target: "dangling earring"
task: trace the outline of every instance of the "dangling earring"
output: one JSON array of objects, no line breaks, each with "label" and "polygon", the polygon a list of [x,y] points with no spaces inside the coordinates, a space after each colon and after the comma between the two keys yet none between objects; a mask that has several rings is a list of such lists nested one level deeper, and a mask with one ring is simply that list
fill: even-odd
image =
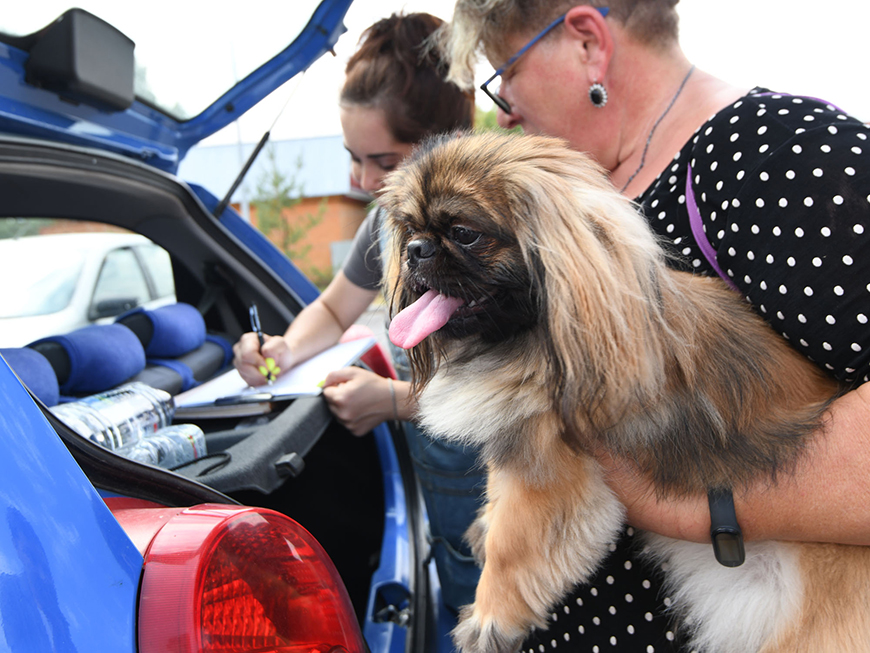
[{"label": "dangling earring", "polygon": [[608,98],[607,92],[604,86],[598,82],[594,82],[589,88],[588,94],[591,102],[597,108],[602,108],[607,104]]}]

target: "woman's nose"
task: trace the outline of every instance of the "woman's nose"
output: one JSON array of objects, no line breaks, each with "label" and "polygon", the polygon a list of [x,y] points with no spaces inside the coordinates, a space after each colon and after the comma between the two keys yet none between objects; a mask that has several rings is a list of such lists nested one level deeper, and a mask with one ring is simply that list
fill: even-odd
[{"label": "woman's nose", "polygon": [[511,129],[519,125],[520,121],[515,109],[511,107],[511,113],[506,113],[499,108],[497,111],[497,122],[500,127],[507,130]]},{"label": "woman's nose", "polygon": [[360,187],[367,192],[373,193],[381,189],[383,176],[382,171],[376,169],[375,166],[369,165],[363,165],[360,172],[359,183]]}]

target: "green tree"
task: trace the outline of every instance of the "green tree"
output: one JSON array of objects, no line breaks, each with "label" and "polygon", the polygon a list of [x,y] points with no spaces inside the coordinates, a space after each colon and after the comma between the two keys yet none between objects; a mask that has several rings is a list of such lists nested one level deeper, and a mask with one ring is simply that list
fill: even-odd
[{"label": "green tree", "polygon": [[267,166],[257,184],[256,195],[251,203],[256,211],[258,228],[265,235],[286,255],[292,260],[318,285],[322,285],[325,278],[331,278],[331,273],[327,273],[309,264],[306,259],[312,245],[301,243],[308,231],[322,222],[326,209],[326,197],[322,200],[315,214],[309,213],[291,218],[285,211],[301,203],[304,189],[302,183],[298,181],[298,176],[303,164],[301,155],[296,159],[294,171],[287,175],[280,169],[274,147],[270,146],[266,150]]},{"label": "green tree", "polygon": [[55,220],[51,219],[15,218],[2,218],[0,221],[0,239],[21,237],[35,235],[39,234],[43,228],[47,227],[54,224]]},{"label": "green tree", "polygon": [[522,127],[516,127],[510,130],[504,130],[497,124],[497,109],[494,105],[487,111],[483,111],[479,106],[475,106],[475,118],[474,123],[475,129],[483,131],[506,131],[510,133],[522,133]]}]

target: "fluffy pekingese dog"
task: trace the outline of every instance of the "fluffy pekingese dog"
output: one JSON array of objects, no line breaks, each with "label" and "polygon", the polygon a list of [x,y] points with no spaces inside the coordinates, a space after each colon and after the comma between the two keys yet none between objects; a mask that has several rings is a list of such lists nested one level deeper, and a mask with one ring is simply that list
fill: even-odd
[{"label": "fluffy pekingese dog", "polygon": [[[392,177],[380,204],[387,210],[392,242],[386,276],[393,314],[390,338],[410,351],[421,425],[437,437],[480,446],[488,471],[487,502],[467,535],[483,568],[474,604],[465,607],[453,637],[463,652],[515,652],[532,626],[545,628],[550,608],[596,569],[621,529],[625,510],[605,483],[598,463],[588,452],[604,449],[635,464],[666,498],[743,487],[752,480],[789,471],[813,433],[824,426],[826,408],[840,388],[761,320],[722,280],[675,271],[666,266],[665,252],[634,205],[615,191],[598,166],[553,138],[477,135],[432,140]],[[700,651],[866,651],[870,645],[870,548],[772,542],[748,543],[746,563],[733,569],[717,564],[710,547],[647,534],[652,552],[668,564],[676,610]]]}]

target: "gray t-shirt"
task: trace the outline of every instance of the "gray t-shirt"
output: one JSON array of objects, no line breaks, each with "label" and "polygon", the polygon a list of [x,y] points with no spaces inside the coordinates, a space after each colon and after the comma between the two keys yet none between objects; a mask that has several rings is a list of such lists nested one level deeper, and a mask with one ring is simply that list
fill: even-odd
[{"label": "gray t-shirt", "polygon": [[375,206],[368,214],[360,226],[355,236],[350,253],[343,266],[343,271],[345,275],[352,283],[366,290],[377,290],[380,286],[383,275],[383,268],[379,235],[381,220],[381,210]]}]

